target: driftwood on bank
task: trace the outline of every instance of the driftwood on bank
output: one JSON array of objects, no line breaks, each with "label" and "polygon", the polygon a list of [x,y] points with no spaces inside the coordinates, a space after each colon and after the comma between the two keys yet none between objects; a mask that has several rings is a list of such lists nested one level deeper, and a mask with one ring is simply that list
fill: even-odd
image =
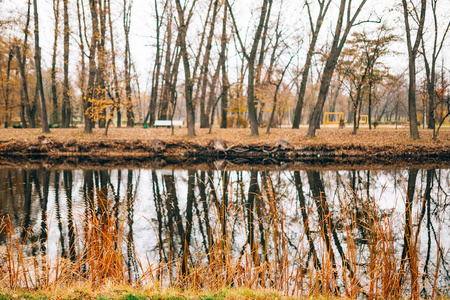
[{"label": "driftwood on bank", "polygon": [[293,146],[286,141],[280,140],[274,145],[234,145],[228,146],[225,141],[217,139],[212,140],[205,146],[186,142],[168,143],[158,139],[148,141],[136,140],[132,141],[120,140],[86,141],[78,141],[74,139],[64,142],[53,140],[48,137],[40,136],[37,140],[28,142],[13,140],[0,142],[0,166],[5,159],[48,159],[52,160],[75,159],[93,162],[113,162],[117,165],[128,162],[139,161],[153,161],[159,164],[200,163],[207,163],[221,160],[225,160],[237,163],[268,164],[291,163],[297,162],[310,164],[339,163],[391,164],[401,162],[420,162],[425,163],[442,162],[450,162],[450,151],[447,147],[438,145],[366,146],[357,145],[337,146],[323,145]]}]

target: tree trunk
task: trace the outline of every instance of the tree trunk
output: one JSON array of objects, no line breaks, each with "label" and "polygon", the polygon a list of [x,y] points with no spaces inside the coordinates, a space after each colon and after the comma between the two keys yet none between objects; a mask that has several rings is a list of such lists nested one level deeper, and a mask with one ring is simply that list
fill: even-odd
[{"label": "tree trunk", "polygon": [[358,109],[358,105],[356,102],[353,107],[353,135],[355,135],[357,134],[357,130],[358,126],[359,118],[357,113]]},{"label": "tree trunk", "polygon": [[330,84],[336,64],[338,57],[333,52],[327,60],[322,76],[320,88],[317,102],[314,108],[309,124],[308,132],[307,137],[315,137],[315,133],[316,129],[320,126],[320,122],[322,111],[328,92]]},{"label": "tree trunk", "polygon": [[228,99],[228,87],[229,89],[228,75],[226,66],[226,62],[227,40],[228,42],[226,29],[227,27],[227,13],[228,9],[227,7],[227,3],[224,3],[224,13],[222,25],[221,49],[220,58],[221,62],[222,80],[222,89],[221,112],[221,123],[220,128],[227,128],[228,124],[227,123]]},{"label": "tree trunk", "polygon": [[[175,114],[177,101],[178,99],[178,95],[176,90],[178,78],[179,68],[182,56],[180,52],[180,44],[181,34],[179,31],[178,33],[175,46],[173,56],[175,57],[175,61],[173,62],[172,67],[169,73],[168,87],[167,91],[168,91],[169,104],[171,105],[171,112],[169,115],[169,119],[172,120]],[[172,136],[174,133],[174,128],[172,125]]]},{"label": "tree trunk", "polygon": [[[314,30],[310,31],[313,33],[307,54],[305,63],[302,74],[302,79],[299,93],[294,113],[294,118],[293,122],[292,129],[298,129],[301,121],[302,110],[304,105],[304,99],[307,85],[308,81],[308,77],[311,65],[313,54],[314,56],[315,47],[321,27],[324,18],[331,2],[332,1],[327,1],[325,6],[325,1],[319,1],[320,5],[320,9],[315,26]],[[311,14],[308,2],[304,1],[307,4],[309,16],[311,21]],[[313,25],[311,22],[311,28]]]},{"label": "tree trunk", "polygon": [[421,0],[421,10],[419,22],[415,40],[414,45],[412,44],[411,33],[411,29],[409,23],[409,16],[408,5],[406,0],[402,0],[403,12],[404,16],[405,28],[407,39],[407,43],[409,62],[409,78],[408,101],[408,113],[410,125],[410,137],[414,139],[420,139],[417,122],[416,103],[416,84],[415,63],[418,52],[418,48],[422,39],[425,18],[426,8],[426,0]]},{"label": "tree trunk", "polygon": [[[149,126],[153,126],[154,122],[156,118],[156,106],[157,102],[159,85],[159,81],[161,69],[161,54],[160,35],[162,24],[162,20],[160,20],[157,1],[155,0],[154,6],[155,4],[156,24],[156,52],[155,63],[153,71],[152,82],[152,86],[150,102],[148,115],[150,120],[148,122]],[[144,124],[145,122],[148,120],[144,120]]]},{"label": "tree trunk", "polygon": [[431,72],[431,71],[426,55],[424,55],[424,60],[426,75],[427,91],[428,95],[427,118],[427,128],[430,129],[435,129],[435,72]]},{"label": "tree trunk", "polygon": [[37,86],[37,90],[39,94],[40,102],[41,113],[42,133],[49,133],[50,131],[48,121],[47,111],[46,104],[43,87],[43,83],[41,69],[41,50],[39,44],[39,28],[38,15],[37,0],[33,0],[34,12],[34,20],[35,24],[34,28],[35,40],[35,61]]},{"label": "tree trunk", "polygon": [[96,83],[95,79],[96,75],[96,52],[98,40],[99,32],[98,27],[97,4],[97,0],[90,0],[90,7],[92,22],[92,29],[91,42],[89,46],[89,70],[87,88],[87,92],[85,93],[84,106],[85,120],[85,124],[84,133],[92,133],[93,125],[90,114],[91,114],[92,101],[96,95],[95,93]]},{"label": "tree trunk", "polygon": [[372,128],[372,116],[371,118],[372,112],[372,89],[373,81],[372,83],[373,74],[369,77],[371,78],[369,83],[369,87],[368,104],[368,116],[369,130],[373,129]]},{"label": "tree trunk", "polygon": [[[28,36],[29,30],[28,30],[31,17],[31,0],[28,0],[28,6],[26,23],[24,31],[23,56],[21,57],[20,49],[18,45],[16,45],[15,50],[16,57],[18,61],[19,70],[21,79],[21,114],[24,114],[28,120],[30,128],[36,127],[35,118],[35,108],[31,107],[29,98],[27,82],[27,78],[25,74],[26,58]],[[25,118],[21,116],[22,120],[23,127],[26,128],[27,126]]]},{"label": "tree trunk", "polygon": [[190,137],[195,136],[195,107],[193,99],[193,80],[190,75],[190,68],[186,42],[187,26],[185,22],[184,9],[181,8],[180,0],[176,0],[177,11],[179,20],[178,29],[180,36],[180,54],[183,60],[184,71],[185,75],[185,90],[186,112],[187,120],[188,136]]},{"label": "tree trunk", "polygon": [[[82,53],[81,58],[81,60],[80,65],[81,63],[80,77],[79,82],[80,80],[80,86],[82,105],[83,116],[85,121],[85,127],[87,120],[86,122],[87,117],[85,113],[86,112],[85,107],[86,100],[85,79],[85,66],[84,43],[84,36],[86,36],[86,28],[84,28],[84,35],[83,35],[82,24],[82,19],[84,19],[84,9],[85,8],[81,7],[83,13],[81,13],[80,8],[80,4],[78,0],[77,2],[77,6],[78,28],[78,33],[80,41],[79,44],[80,52]],[[86,126],[85,129],[86,131]]]},{"label": "tree trunk", "polygon": [[[449,32],[450,28],[450,21],[444,29],[443,32],[439,40],[439,30],[437,8],[437,0],[431,1],[431,5],[434,24],[434,32],[433,45],[431,59],[431,69],[428,61],[426,53],[425,44],[422,37],[422,43],[423,55],[425,66],[428,97],[427,114],[427,125],[428,129],[432,129],[435,134],[436,124],[436,107],[437,109],[436,100],[436,93],[435,89],[436,85],[436,66],[437,60],[439,56],[445,41],[447,40],[446,37]],[[443,80],[443,74],[440,79]]]},{"label": "tree trunk", "polygon": [[[158,118],[164,120],[168,120],[168,109],[170,100],[171,88],[171,75],[170,77],[172,65],[171,59],[172,31],[172,17],[169,17],[168,20],[166,35],[166,39],[165,64],[164,68],[163,81],[162,96],[160,102]],[[172,15],[171,13],[168,15]]]},{"label": "tree trunk", "polygon": [[[262,70],[268,47],[266,47],[267,35],[269,27],[269,19],[271,18],[266,18],[262,35],[261,40],[261,45],[259,53],[259,57],[258,62],[256,66],[256,77],[255,79],[256,87],[260,86],[262,82]],[[260,106],[258,116],[258,125],[261,126],[264,122],[264,113],[265,101],[262,101],[262,98],[258,97],[257,100]],[[270,0],[267,14],[270,15],[273,3],[274,2]],[[273,60],[272,58],[268,69],[271,70],[273,69]]]},{"label": "tree trunk", "polygon": [[[279,90],[286,72],[288,69],[291,62],[294,57],[295,56],[292,56],[282,72],[279,81],[275,84],[271,82],[270,83],[275,85],[276,87],[274,94],[273,105],[273,106],[269,121],[267,125],[267,134],[271,133],[270,132],[270,129],[272,125],[274,118],[276,110],[278,95]],[[279,45],[278,38],[282,35],[278,33],[278,23],[277,25],[277,41],[275,42],[273,54],[272,56],[276,56],[275,55],[276,48],[278,48],[278,43]],[[269,73],[269,81],[271,80],[271,76]],[[280,121],[280,126],[281,124],[281,119]]]},{"label": "tree trunk", "polygon": [[69,47],[70,30],[69,25],[68,2],[69,0],[63,0],[64,14],[64,51],[63,55],[64,65],[63,94],[62,113],[62,128],[69,128],[71,123],[72,114],[70,101],[69,88],[70,90],[69,83]]},{"label": "tree trunk", "polygon": [[[356,98],[353,102],[353,106],[354,112],[353,110],[354,116],[353,114],[354,121],[353,119],[354,124],[353,131],[353,135],[357,135],[357,130],[359,127],[360,118],[360,114],[362,103],[363,89],[366,82],[367,75],[370,67],[369,65],[366,65],[366,67],[363,75],[360,81],[357,85],[357,93]],[[351,99],[353,100],[352,96]]]},{"label": "tree trunk", "polygon": [[348,6],[347,17],[347,23],[344,32],[341,34],[344,16],[347,4],[345,0],[341,0],[340,9],[330,53],[327,59],[324,70],[322,75],[320,88],[317,102],[313,111],[309,124],[307,136],[310,137],[315,137],[315,130],[319,127],[323,108],[328,92],[333,73],[342,50],[348,35],[356,19],[367,0],[362,0],[352,17],[349,15],[351,6]]},{"label": "tree trunk", "polygon": [[127,0],[124,0],[123,5],[123,11],[124,15],[123,19],[123,23],[125,35],[125,58],[124,62],[125,74],[125,102],[127,118],[127,127],[134,127],[134,116],[133,105],[131,97],[131,62],[130,51],[129,36],[131,21],[131,8],[132,2],[129,3],[127,8]]},{"label": "tree trunk", "polygon": [[[111,52],[112,66],[113,75],[114,93],[113,100],[112,98],[114,104],[112,109],[110,118],[107,123],[107,127],[112,121],[114,109],[116,111],[117,119],[117,127],[120,128],[121,126],[121,117],[120,96],[118,78],[117,74],[116,61],[116,57],[114,37],[112,22],[111,13],[111,7],[110,0],[107,1],[108,9],[107,13],[108,15],[108,19],[110,35]],[[107,128],[105,128],[105,132],[107,132]]]},{"label": "tree trunk", "polygon": [[6,128],[11,125],[11,109],[9,105],[10,87],[10,78],[11,62],[13,58],[13,48],[11,48],[9,52],[8,59],[7,67],[6,82],[6,88],[4,100],[5,100],[5,128]]},{"label": "tree trunk", "polygon": [[14,48],[19,70],[21,85],[21,120],[23,128],[28,128],[28,127],[26,119],[27,116],[31,127],[34,125],[33,120],[30,115],[29,99],[27,83],[24,66],[22,62],[19,46],[18,48],[17,44]]},{"label": "tree trunk", "polygon": [[220,54],[219,56],[219,60],[217,63],[215,71],[211,81],[209,97],[208,98],[206,111],[210,113],[209,114],[210,119],[208,122],[210,131],[211,133],[212,126],[214,123],[214,117],[215,109],[217,105],[219,99],[216,96],[216,87],[218,80],[219,82],[220,70],[221,72],[220,67],[222,63],[220,60]]},{"label": "tree trunk", "polygon": [[250,125],[251,131],[251,136],[259,136],[258,127],[255,103],[254,89],[255,71],[254,67],[255,69],[254,61],[250,61],[248,65],[249,69],[248,76],[248,97],[247,101],[248,111],[248,117]]},{"label": "tree trunk", "polygon": [[259,136],[258,127],[257,113],[255,105],[255,94],[254,96],[255,88],[255,68],[256,56],[259,42],[260,42],[264,25],[269,20],[270,16],[268,9],[269,2],[272,2],[272,0],[264,0],[262,5],[260,17],[258,26],[254,37],[251,51],[248,57],[248,86],[247,84],[248,92],[248,97],[247,101],[248,111],[248,117],[250,125],[251,131],[251,136]]},{"label": "tree trunk", "polygon": [[53,0],[53,9],[55,18],[54,29],[54,39],[52,59],[51,76],[51,83],[52,101],[53,105],[52,120],[53,125],[59,124],[59,116],[58,99],[57,94],[56,71],[56,63],[57,49],[59,34],[59,28],[60,0]]},{"label": "tree trunk", "polygon": [[99,128],[105,128],[107,119],[106,105],[106,82],[105,78],[106,74],[106,52],[105,48],[106,38],[106,5],[105,0],[99,0],[98,12],[100,33],[97,46],[98,58],[97,78],[98,84],[97,91],[98,105],[100,110],[98,118],[98,124]]},{"label": "tree trunk", "polygon": [[420,139],[418,128],[417,120],[416,105],[416,84],[415,63],[415,59],[410,59],[409,64],[409,78],[408,101],[408,113],[410,125],[410,137],[414,139]]},{"label": "tree trunk", "polygon": [[208,83],[208,69],[212,44],[213,39],[217,13],[219,9],[218,0],[214,1],[213,13],[212,18],[210,24],[210,31],[208,36],[207,41],[204,58],[203,59],[203,65],[201,69],[201,79],[202,77],[201,83],[200,106],[200,128],[209,128],[209,118],[210,110],[208,111],[206,106],[206,91]]},{"label": "tree trunk", "polygon": [[243,54],[248,63],[248,80],[247,89],[248,95],[247,99],[248,113],[248,119],[250,124],[251,132],[251,136],[258,136],[259,134],[258,130],[257,113],[255,105],[255,70],[256,58],[259,42],[260,42],[264,26],[267,20],[270,16],[268,12],[268,4],[273,0],[264,0],[262,6],[258,24],[253,41],[250,54],[247,54],[245,45],[243,43],[240,37],[237,25],[228,0],[227,1],[227,5],[230,11],[231,16],[235,29],[241,48]]}]

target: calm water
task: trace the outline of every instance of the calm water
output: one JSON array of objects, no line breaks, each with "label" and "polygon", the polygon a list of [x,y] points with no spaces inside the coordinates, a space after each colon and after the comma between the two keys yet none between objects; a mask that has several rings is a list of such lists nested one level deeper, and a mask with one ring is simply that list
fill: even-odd
[{"label": "calm water", "polygon": [[[0,214],[9,216],[17,230],[17,235],[29,235],[36,246],[29,249],[32,254],[40,250],[51,256],[75,257],[83,247],[83,241],[77,238],[82,235],[84,222],[87,215],[96,216],[100,222],[105,214],[114,215],[123,225],[123,233],[134,251],[125,252],[132,267],[135,257],[144,258],[147,263],[171,262],[187,253],[208,254],[219,237],[228,241],[228,249],[236,258],[250,250],[255,263],[279,259],[279,248],[288,253],[289,265],[294,268],[321,268],[321,257],[326,253],[336,268],[345,269],[349,251],[348,234],[356,241],[355,256],[358,272],[365,273],[370,257],[368,245],[376,236],[371,225],[375,220],[389,220],[386,227],[392,229],[393,256],[400,260],[405,256],[407,234],[417,236],[422,293],[426,293],[434,281],[434,274],[438,274],[437,285],[440,291],[448,293],[450,284],[450,207],[450,169],[442,169],[336,170],[265,170],[259,166],[247,170],[119,169],[48,170],[34,169],[0,169]],[[194,264],[197,258],[191,257],[189,263]],[[0,236],[0,243],[4,243],[4,236]],[[413,227],[405,226],[410,221]],[[305,255],[297,256],[301,251]]]}]

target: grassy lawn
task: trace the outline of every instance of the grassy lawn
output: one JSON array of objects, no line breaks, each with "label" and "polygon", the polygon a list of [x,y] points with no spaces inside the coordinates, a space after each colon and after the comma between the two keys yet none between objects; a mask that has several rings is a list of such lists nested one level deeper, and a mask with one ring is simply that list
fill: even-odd
[{"label": "grassy lawn", "polygon": [[[229,145],[274,145],[278,140],[283,139],[295,146],[303,146],[323,144],[333,146],[359,145],[381,147],[386,146],[407,145],[450,146],[450,129],[446,128],[440,130],[438,141],[432,141],[432,130],[420,130],[421,139],[417,141],[409,138],[409,128],[384,128],[373,130],[362,128],[354,136],[351,129],[326,128],[316,131],[317,137],[313,139],[306,137],[306,129],[293,130],[288,128],[272,129],[270,134],[266,134],[265,129],[260,129],[260,135],[255,137],[250,136],[250,129],[227,129],[213,128],[212,133],[208,133],[208,129],[196,128],[197,137],[187,137],[187,128],[175,128],[173,136],[170,129],[162,128],[154,129],[137,128],[110,128],[107,136],[103,136],[103,129],[94,129],[94,134],[84,134],[82,128],[66,129],[51,129],[51,133],[45,135],[51,139],[63,142],[76,139],[78,142],[89,141],[112,140],[133,140],[150,141],[156,138],[175,143],[188,142],[204,146],[208,144],[211,139],[217,138],[226,141]],[[35,142],[42,134],[40,129],[0,129],[0,142],[6,142],[14,140]]]}]

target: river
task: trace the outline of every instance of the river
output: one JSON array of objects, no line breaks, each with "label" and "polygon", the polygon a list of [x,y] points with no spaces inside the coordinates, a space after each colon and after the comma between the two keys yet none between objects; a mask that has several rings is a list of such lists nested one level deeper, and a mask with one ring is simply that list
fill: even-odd
[{"label": "river", "polygon": [[[218,167],[214,168],[200,167],[179,168],[175,167],[156,169],[113,168],[53,169],[0,168],[0,213],[14,228],[14,239],[23,241],[25,255],[67,259],[74,262],[92,252],[93,226],[99,232],[111,237],[111,245],[102,239],[96,247],[100,254],[108,247],[121,250],[127,282],[145,281],[154,276],[167,283],[201,270],[204,282],[221,277],[226,285],[238,286],[247,281],[254,287],[276,288],[290,294],[310,295],[315,291],[326,291],[343,295],[406,295],[416,288],[425,297],[449,292],[450,246],[450,169],[432,169],[424,167],[388,168],[347,167],[287,169],[260,166]],[[0,243],[4,248],[10,237],[3,228]],[[150,267],[155,272],[143,280]]]}]

